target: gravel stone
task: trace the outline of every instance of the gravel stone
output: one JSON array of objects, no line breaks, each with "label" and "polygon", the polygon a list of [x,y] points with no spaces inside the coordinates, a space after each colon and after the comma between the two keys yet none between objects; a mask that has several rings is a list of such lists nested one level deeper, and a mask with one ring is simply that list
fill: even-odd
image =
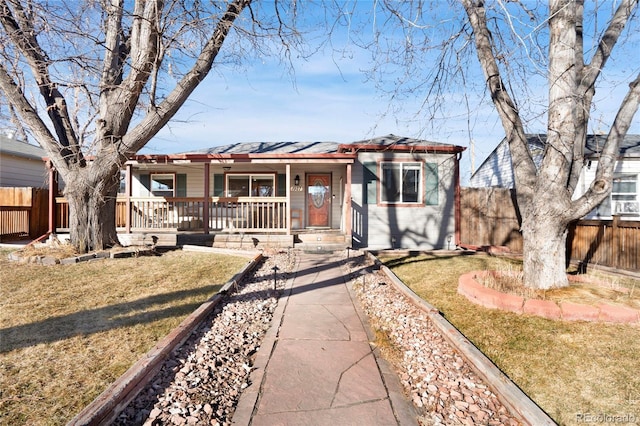
[{"label": "gravel stone", "polygon": [[[265,251],[263,261],[238,285],[238,291],[225,297],[214,309],[211,315],[201,323],[183,345],[175,350],[170,358],[164,362],[159,373],[122,412],[112,425],[183,425],[200,424],[226,426],[231,424],[231,419],[242,390],[248,386],[249,374],[262,339],[270,324],[278,299],[294,264],[295,253],[286,251]],[[277,288],[274,292],[274,266],[278,267],[276,278]],[[139,413],[148,413],[142,419]]]},{"label": "gravel stone", "polygon": [[[249,385],[249,374],[262,339],[269,326],[281,291],[295,263],[295,251],[265,252],[265,259],[238,287],[238,291],[226,297],[192,334],[189,339],[166,360],[158,374],[121,413],[113,425],[197,425],[229,426],[241,392]],[[372,327],[384,331],[402,359],[390,358],[408,398],[416,408],[421,426],[482,424],[515,426],[520,425],[470,367],[464,358],[452,348],[430,321],[427,315],[394,289],[383,273],[376,271],[361,252],[352,249],[344,264],[352,272],[351,277],[363,310],[368,315]],[[278,266],[277,290],[273,290],[273,266]]]},{"label": "gravel stone", "polygon": [[464,359],[439,332],[424,313],[391,285],[380,285],[388,279],[384,273],[375,269],[362,253],[352,250],[350,259],[345,263],[351,274],[352,283],[364,311],[368,315],[371,326],[385,333],[393,347],[393,352],[402,354],[400,358],[391,354],[387,358],[395,368],[401,383],[420,416],[418,420],[421,425],[472,425],[477,424],[520,425],[516,418],[511,415]]}]

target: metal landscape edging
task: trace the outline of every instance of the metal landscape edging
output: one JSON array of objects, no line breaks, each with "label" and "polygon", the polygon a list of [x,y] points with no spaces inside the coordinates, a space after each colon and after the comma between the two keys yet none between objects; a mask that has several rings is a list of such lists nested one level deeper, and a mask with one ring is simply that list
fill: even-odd
[{"label": "metal landscape edging", "polygon": [[510,411],[516,417],[525,424],[533,426],[556,425],[557,423],[528,396],[485,355],[445,318],[441,314],[435,307],[421,298],[414,292],[373,254],[366,252],[370,258],[390,280],[396,289],[409,299],[414,305],[426,312],[433,323],[447,340],[469,363],[473,369],[486,383],[494,392],[498,398]]},{"label": "metal landscape edging", "polygon": [[241,280],[256,267],[263,257],[262,253],[258,253],[215,294],[188,316],[174,329],[136,362],[122,375],[71,420],[66,426],[103,425],[110,425],[116,418],[148,383],[161,370],[162,364],[173,351],[185,342],[192,332],[196,328],[231,289],[235,289]]}]

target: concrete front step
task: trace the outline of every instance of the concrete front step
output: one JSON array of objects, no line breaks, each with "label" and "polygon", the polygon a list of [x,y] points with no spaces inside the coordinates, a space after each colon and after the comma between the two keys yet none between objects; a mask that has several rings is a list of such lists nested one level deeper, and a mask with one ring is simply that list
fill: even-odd
[{"label": "concrete front step", "polygon": [[345,250],[349,245],[345,243],[319,243],[315,244],[309,243],[296,243],[294,248],[310,253],[324,253],[340,251]]},{"label": "concrete front step", "polygon": [[293,235],[267,234],[216,234],[213,239],[213,247],[218,248],[241,248],[245,249],[254,248],[285,248],[294,247],[294,239]]},{"label": "concrete front step", "polygon": [[177,232],[149,232],[119,233],[118,236],[120,243],[124,246],[129,246],[133,245],[138,246],[169,247],[177,247]]},{"label": "concrete front step", "polygon": [[301,233],[296,235],[296,243],[311,244],[311,245],[318,244],[345,244],[350,242],[346,235],[339,232],[310,232],[308,233]]}]

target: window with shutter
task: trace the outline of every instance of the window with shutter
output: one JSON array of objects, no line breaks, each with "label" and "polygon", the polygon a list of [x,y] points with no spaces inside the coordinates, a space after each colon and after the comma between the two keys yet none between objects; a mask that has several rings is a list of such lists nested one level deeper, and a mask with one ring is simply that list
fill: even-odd
[{"label": "window with shutter", "polygon": [[381,165],[381,188],[380,199],[382,204],[423,204],[422,162],[383,162]]}]

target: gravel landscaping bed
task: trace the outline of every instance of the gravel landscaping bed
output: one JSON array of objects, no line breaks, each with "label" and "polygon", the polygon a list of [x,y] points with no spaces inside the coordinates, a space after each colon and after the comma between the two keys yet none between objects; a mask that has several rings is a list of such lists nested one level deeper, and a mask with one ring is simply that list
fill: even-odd
[{"label": "gravel landscaping bed", "polygon": [[[256,269],[239,287],[238,292],[227,297],[163,366],[160,373],[119,416],[114,425],[230,425],[240,394],[247,386],[255,355],[269,326],[281,291],[295,261],[294,251],[269,254]],[[372,326],[386,334],[399,357],[389,356],[402,384],[420,414],[419,422],[423,425],[520,425],[465,361],[432,325],[427,315],[394,289],[380,271],[352,274],[356,292]],[[345,263],[352,273],[370,267],[361,252],[351,251],[350,259]],[[278,266],[277,283],[278,292],[274,291],[273,267]]]},{"label": "gravel landscaping bed", "polygon": [[[294,261],[293,253],[267,253],[263,262],[240,285],[237,292],[226,297],[180,348],[173,352],[173,356],[164,363],[159,374],[128,406],[113,424],[124,425],[229,425],[241,391],[248,386],[249,375],[255,354],[259,350],[262,338],[270,325],[273,312],[277,304],[277,297],[283,288]],[[278,266],[277,291],[274,291],[274,266]]]},{"label": "gravel landscaping bed", "polygon": [[[420,415],[420,424],[427,425],[519,425],[518,420],[510,414],[494,394],[432,324],[425,312],[418,308],[394,288],[381,271],[372,271],[365,274],[359,272],[353,275],[354,288],[373,328],[382,331],[388,338],[393,352],[400,355],[389,354],[388,359],[394,366],[402,384]],[[346,264],[354,272],[370,266],[361,254],[352,251],[353,258]]]}]

